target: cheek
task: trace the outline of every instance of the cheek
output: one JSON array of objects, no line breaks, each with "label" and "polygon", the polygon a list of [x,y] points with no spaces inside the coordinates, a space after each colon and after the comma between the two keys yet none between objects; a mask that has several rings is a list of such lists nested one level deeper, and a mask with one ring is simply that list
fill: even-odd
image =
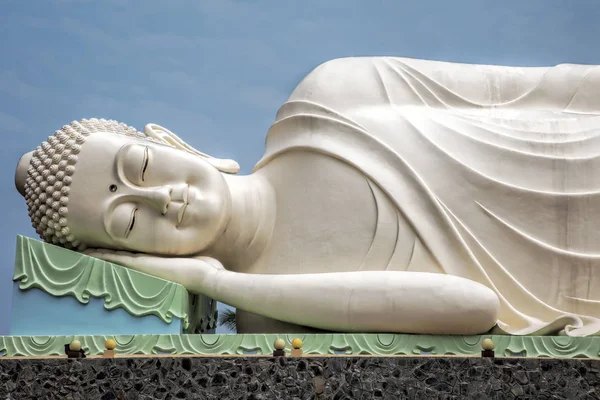
[{"label": "cheek", "polygon": [[191,184],[199,185],[204,182],[213,180],[215,174],[221,174],[209,164],[198,157],[178,150],[166,149],[162,149],[151,152],[151,156],[147,174],[146,185],[150,185],[154,184],[159,185],[175,182],[184,182]]},{"label": "cheek", "polygon": [[218,191],[224,183],[220,172],[207,163],[197,159],[197,162],[188,164],[182,169],[181,174],[189,185],[193,185],[199,188],[210,191]]},{"label": "cheek", "polygon": [[200,196],[187,208],[186,212],[188,215],[188,220],[184,225],[186,228],[190,226],[199,224],[218,225],[220,221],[224,216],[225,204],[223,196],[219,194],[207,194],[206,192],[202,192]]}]

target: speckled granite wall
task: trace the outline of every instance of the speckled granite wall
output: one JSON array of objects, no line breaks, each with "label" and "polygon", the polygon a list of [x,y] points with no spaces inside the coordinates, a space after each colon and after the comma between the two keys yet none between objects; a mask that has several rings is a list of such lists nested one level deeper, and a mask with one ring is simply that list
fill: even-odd
[{"label": "speckled granite wall", "polygon": [[81,361],[62,359],[0,359],[0,399],[158,399],[396,399],[400,398],[427,399],[483,398],[488,399],[523,398],[534,399],[596,399],[600,397],[600,360],[510,359],[403,357],[390,358],[358,357],[256,358],[156,357],[151,358],[86,359]]}]

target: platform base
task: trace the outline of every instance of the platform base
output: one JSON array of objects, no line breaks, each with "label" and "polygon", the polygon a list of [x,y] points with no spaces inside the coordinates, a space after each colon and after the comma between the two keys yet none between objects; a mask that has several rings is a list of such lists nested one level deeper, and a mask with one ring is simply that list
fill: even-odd
[{"label": "platform base", "polygon": [[92,399],[109,398],[197,398],[234,399],[260,397],[266,398],[363,399],[404,399],[481,398],[490,399],[523,398],[529,399],[550,398],[576,399],[598,397],[597,384],[600,380],[600,360],[514,359],[495,359],[476,357],[310,357],[293,358],[267,357],[164,357],[109,358],[95,358],[80,360],[54,359],[0,359],[0,376],[14,377],[0,386],[0,398],[22,399],[43,398],[49,393],[65,393],[64,397]]}]

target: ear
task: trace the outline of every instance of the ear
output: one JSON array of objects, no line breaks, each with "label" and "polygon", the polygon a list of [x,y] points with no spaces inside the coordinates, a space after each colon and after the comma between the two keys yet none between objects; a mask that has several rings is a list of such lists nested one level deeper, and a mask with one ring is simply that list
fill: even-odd
[{"label": "ear", "polygon": [[15,173],[15,185],[19,193],[25,198],[25,184],[28,174],[28,168],[30,167],[30,163],[33,155],[33,151],[23,155],[20,159],[17,166]]},{"label": "ear", "polygon": [[172,132],[162,126],[151,123],[145,126],[144,131],[146,135],[159,141],[170,145],[178,149],[183,150],[203,158],[221,172],[235,174],[239,172],[240,166],[235,160],[215,158],[199,151],[189,145]]}]

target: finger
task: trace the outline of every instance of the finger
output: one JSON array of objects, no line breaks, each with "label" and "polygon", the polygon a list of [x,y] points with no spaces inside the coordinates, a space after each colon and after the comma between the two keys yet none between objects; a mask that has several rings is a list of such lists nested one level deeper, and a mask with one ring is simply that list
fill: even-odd
[{"label": "finger", "polygon": [[221,262],[214,258],[205,256],[197,256],[199,257],[194,257],[194,259],[202,262],[208,264],[208,265],[213,267],[218,270],[221,270],[225,269]]}]

